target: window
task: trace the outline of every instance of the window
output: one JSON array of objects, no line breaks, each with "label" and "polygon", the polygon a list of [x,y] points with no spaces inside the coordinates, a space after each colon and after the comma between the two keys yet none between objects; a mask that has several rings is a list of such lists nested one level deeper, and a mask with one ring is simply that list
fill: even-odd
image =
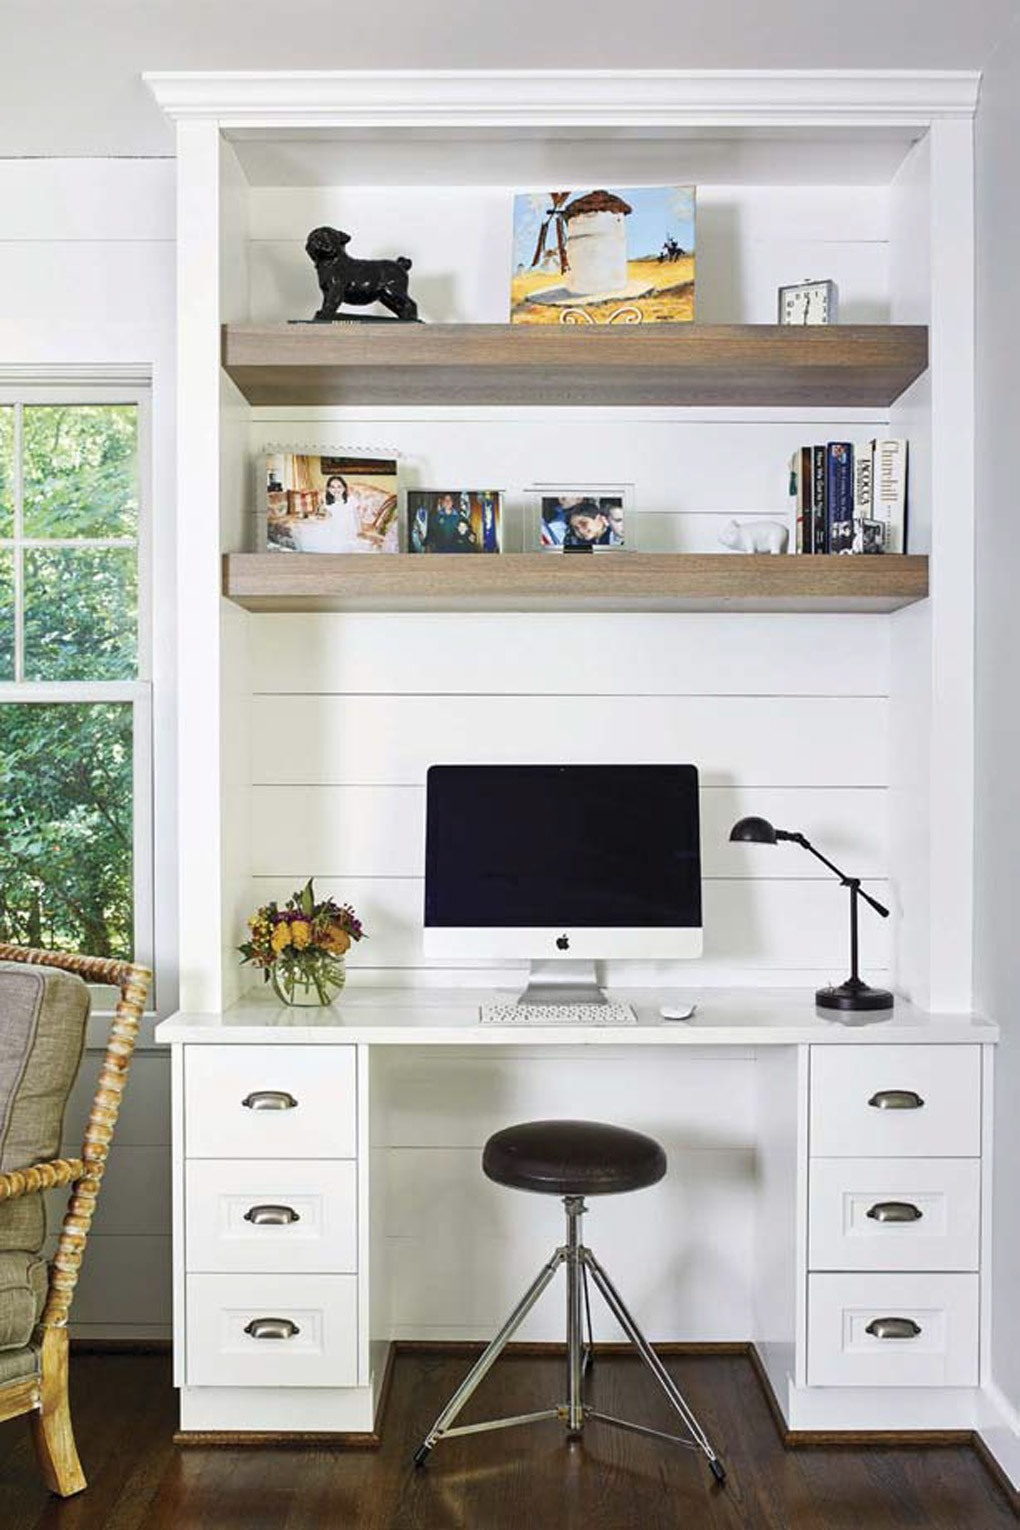
[{"label": "window", "polygon": [[72,392],[50,388],[0,389],[0,940],[151,963],[153,949],[151,676],[148,624],[148,395],[145,389],[78,387]]}]

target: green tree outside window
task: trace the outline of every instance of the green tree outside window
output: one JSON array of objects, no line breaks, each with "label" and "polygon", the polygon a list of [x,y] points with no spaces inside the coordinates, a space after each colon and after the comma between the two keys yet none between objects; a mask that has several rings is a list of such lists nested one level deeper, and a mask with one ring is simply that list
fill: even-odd
[{"label": "green tree outside window", "polygon": [[[0,940],[126,959],[133,955],[133,703],[120,699],[83,701],[73,687],[135,680],[138,673],[137,539],[139,514],[138,405],[117,403],[0,403],[0,682],[13,682],[0,698]],[[22,700],[18,689],[37,681],[67,686],[68,695],[45,691],[44,699]]]}]

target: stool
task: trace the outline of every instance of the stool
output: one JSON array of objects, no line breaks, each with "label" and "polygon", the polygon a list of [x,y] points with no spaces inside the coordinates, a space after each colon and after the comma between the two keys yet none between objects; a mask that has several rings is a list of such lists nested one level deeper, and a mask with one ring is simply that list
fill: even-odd
[{"label": "stool", "polygon": [[[666,1174],[666,1154],[656,1141],[638,1132],[602,1123],[569,1120],[524,1123],[499,1131],[486,1142],[482,1162],[485,1175],[498,1184],[562,1197],[566,1213],[566,1242],[554,1252],[437,1419],[414,1456],[415,1465],[422,1466],[440,1439],[550,1419],[562,1420],[570,1437],[579,1438],[587,1422],[594,1421],[665,1440],[702,1453],[719,1483],[725,1482],[726,1473],[706,1434],[650,1344],[642,1334],[602,1265],[580,1237],[586,1195],[605,1195],[640,1189],[657,1183]],[[567,1270],[567,1402],[542,1411],[454,1427],[454,1421],[562,1264]],[[588,1272],[615,1317],[636,1348],[685,1426],[686,1436],[674,1435],[599,1412],[584,1401],[584,1375],[594,1358],[587,1276]],[[588,1346],[584,1350],[582,1317],[587,1316]]]}]

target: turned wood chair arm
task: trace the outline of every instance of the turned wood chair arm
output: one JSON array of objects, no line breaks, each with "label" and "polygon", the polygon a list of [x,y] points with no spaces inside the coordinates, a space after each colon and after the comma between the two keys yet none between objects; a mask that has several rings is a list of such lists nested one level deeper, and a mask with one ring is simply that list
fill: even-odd
[{"label": "turned wood chair arm", "polygon": [[[0,1175],[0,1183],[26,1181],[25,1189],[0,1190],[0,1200],[63,1184],[75,1184],[63,1222],[57,1249],[52,1264],[49,1293],[40,1323],[43,1328],[65,1328],[128,1074],[135,1041],[151,979],[151,971],[137,964],[101,958],[31,949],[0,943],[0,960],[54,967],[77,974],[87,983],[118,988],[119,998],[111,1023],[105,1055],[86,1128],[81,1160],[62,1160]],[[37,1174],[40,1183],[28,1183]],[[53,1171],[52,1183],[45,1176]]]},{"label": "turned wood chair arm", "polygon": [[84,1177],[85,1167],[81,1159],[58,1159],[34,1165],[24,1169],[0,1173],[0,1202],[10,1201],[29,1195],[72,1184]]}]

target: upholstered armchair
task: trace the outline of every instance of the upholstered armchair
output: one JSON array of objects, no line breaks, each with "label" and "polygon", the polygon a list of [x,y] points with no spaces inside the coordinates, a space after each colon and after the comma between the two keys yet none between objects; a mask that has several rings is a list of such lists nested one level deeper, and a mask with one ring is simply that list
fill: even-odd
[{"label": "upholstered armchair", "polygon": [[[26,949],[0,944],[0,1421],[28,1413],[41,1472],[51,1491],[68,1497],[87,1486],[75,1445],[68,1400],[68,1318],[151,976],[147,969],[124,962]],[[89,1012],[89,983],[114,986],[120,993],[79,1159],[58,1158],[65,1107],[81,1061]],[[43,1192],[63,1186],[73,1186],[52,1265],[48,1269],[42,1254],[46,1233]]]}]

